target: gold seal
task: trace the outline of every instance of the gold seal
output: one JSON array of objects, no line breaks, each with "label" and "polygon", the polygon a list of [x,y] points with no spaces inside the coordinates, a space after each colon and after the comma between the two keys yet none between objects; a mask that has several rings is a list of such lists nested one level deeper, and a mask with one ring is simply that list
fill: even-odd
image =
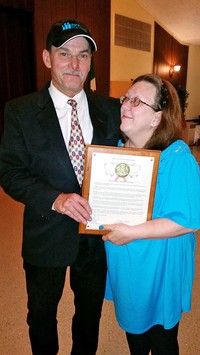
[{"label": "gold seal", "polygon": [[119,163],[115,168],[115,172],[118,177],[124,178],[129,175],[130,171],[130,168],[128,164],[124,163]]}]

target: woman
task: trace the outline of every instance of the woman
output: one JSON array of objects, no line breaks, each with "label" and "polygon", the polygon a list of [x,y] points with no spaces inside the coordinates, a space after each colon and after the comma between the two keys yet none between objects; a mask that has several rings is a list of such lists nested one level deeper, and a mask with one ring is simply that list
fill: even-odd
[{"label": "woman", "polygon": [[100,226],[100,229],[105,229],[109,232],[103,236],[107,255],[108,268],[107,287],[107,298],[114,300],[116,316],[120,326],[125,330],[131,354],[138,355],[147,355],[151,349],[152,355],[179,355],[178,343],[177,339],[179,322],[183,312],[188,312],[191,307],[192,286],[194,277],[195,231],[200,228],[200,172],[199,167],[189,148],[181,139],[181,111],[178,96],[173,86],[167,81],[161,80],[157,75],[149,74],[138,77],[134,82],[133,85],[121,99],[121,130],[125,136],[125,147],[161,150],[161,154],[153,210],[152,220],[133,226],[122,224],[112,224]]}]

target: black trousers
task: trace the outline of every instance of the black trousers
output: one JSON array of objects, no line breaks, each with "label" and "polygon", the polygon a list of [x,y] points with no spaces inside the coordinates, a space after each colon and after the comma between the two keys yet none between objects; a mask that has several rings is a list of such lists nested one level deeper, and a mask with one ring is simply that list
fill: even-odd
[{"label": "black trousers", "polygon": [[[81,236],[79,253],[76,261],[70,268],[70,284],[74,294],[75,313],[72,322],[72,339],[73,341],[71,355],[95,355],[98,344],[99,324],[105,288],[106,274],[106,261],[104,247],[101,237],[87,236]],[[57,310],[58,304],[61,298],[65,282],[66,272],[66,267],[47,268],[34,266],[24,262],[24,267],[26,275],[26,279],[28,298],[28,313],[27,322],[29,326],[29,332],[32,350],[33,355],[57,355],[59,346],[58,344],[57,323]]]},{"label": "black trousers", "polygon": [[126,333],[126,335],[131,355],[148,355],[150,351],[152,355],[179,355],[179,348],[177,338],[178,334],[178,330],[179,322],[176,326],[169,330],[165,330],[163,326],[159,325],[154,326],[146,332],[142,334],[134,334]]}]

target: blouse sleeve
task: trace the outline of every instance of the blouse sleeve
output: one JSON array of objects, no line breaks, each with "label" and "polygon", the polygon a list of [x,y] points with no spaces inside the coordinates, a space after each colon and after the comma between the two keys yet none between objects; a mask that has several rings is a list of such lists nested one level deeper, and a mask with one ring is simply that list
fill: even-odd
[{"label": "blouse sleeve", "polygon": [[184,153],[172,153],[172,156],[162,160],[160,164],[155,197],[154,203],[153,218],[167,218],[187,228],[200,229],[200,169],[195,159],[191,153],[186,152]]}]

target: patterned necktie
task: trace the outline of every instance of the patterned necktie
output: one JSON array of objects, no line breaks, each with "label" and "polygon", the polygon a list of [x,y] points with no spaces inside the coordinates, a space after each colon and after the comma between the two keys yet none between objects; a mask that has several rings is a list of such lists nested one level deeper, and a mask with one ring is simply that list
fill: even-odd
[{"label": "patterned necktie", "polygon": [[72,99],[68,99],[68,104],[72,106],[71,117],[71,130],[68,149],[69,155],[75,172],[80,185],[81,187],[82,183],[84,170],[85,150],[85,145],[83,136],[82,132],[78,118],[77,109],[77,102]]}]

